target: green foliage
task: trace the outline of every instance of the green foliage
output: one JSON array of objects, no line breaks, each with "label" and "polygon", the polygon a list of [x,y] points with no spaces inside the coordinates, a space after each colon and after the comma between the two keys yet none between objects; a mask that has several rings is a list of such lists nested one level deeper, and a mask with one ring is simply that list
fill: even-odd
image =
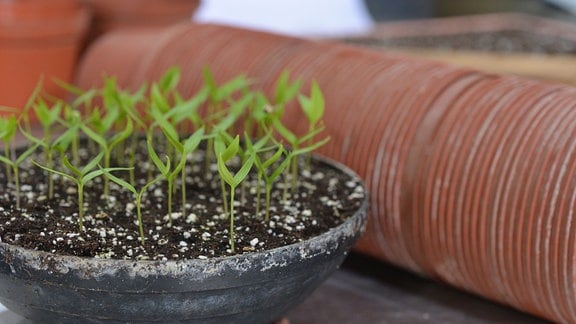
[{"label": "green foliage", "polygon": [[[144,198],[154,185],[166,186],[167,199],[163,206],[167,209],[168,223],[172,224],[173,209],[185,215],[189,200],[185,191],[190,184],[188,163],[197,163],[199,155],[205,160],[204,165],[193,165],[199,168],[203,167],[207,178],[221,181],[223,211],[230,221],[230,249],[235,252],[235,205],[255,203],[257,217],[269,220],[273,188],[282,178],[295,191],[298,185],[298,157],[309,153],[327,142],[328,138],[317,139],[324,130],[322,119],[325,108],[324,98],[317,83],[313,82],[308,96],[300,93],[302,80],[293,81],[288,71],[283,71],[275,84],[270,99],[264,92],[251,89],[254,84],[242,74],[220,85],[209,69],[204,69],[202,76],[203,86],[192,96],[185,98],[178,92],[181,70],[173,66],[156,82],[133,91],[122,89],[114,77],[105,77],[101,87],[83,90],[71,85],[59,82],[72,96],[68,102],[41,96],[38,88],[24,112],[35,114],[42,131],[40,136],[33,135],[27,117],[15,116],[0,118],[0,139],[4,150],[0,160],[6,167],[6,177],[19,191],[18,174],[20,166],[28,160],[46,174],[49,183],[47,195],[53,197],[55,181],[74,183],[77,190],[79,232],[83,232],[85,209],[84,196],[88,189],[102,188],[101,196],[108,201],[112,190],[119,190],[134,195],[138,229],[141,242],[146,241],[143,218]],[[306,134],[298,134],[287,128],[281,121],[284,114],[294,103],[300,106],[309,126]],[[254,202],[246,201],[244,196],[247,180],[256,181],[257,196]],[[16,151],[13,146],[14,137],[19,133],[30,143],[25,149]],[[137,146],[144,142],[146,154],[143,161],[136,161]],[[136,182],[135,171],[149,170],[149,177]],[[181,193],[180,203],[173,203],[173,194]],[[101,177],[102,187],[96,187],[93,181]],[[265,205],[261,206],[261,192],[265,191]],[[211,174],[214,166],[217,170],[217,174]],[[120,188],[110,188],[111,182]],[[238,134],[244,132],[242,141]],[[237,190],[241,194],[236,201]]]}]

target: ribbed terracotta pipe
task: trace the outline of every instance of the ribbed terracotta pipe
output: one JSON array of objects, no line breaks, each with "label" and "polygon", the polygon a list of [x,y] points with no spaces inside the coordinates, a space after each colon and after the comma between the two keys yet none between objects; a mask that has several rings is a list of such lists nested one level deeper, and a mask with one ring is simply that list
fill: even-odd
[{"label": "ribbed terracotta pipe", "polygon": [[94,39],[103,34],[114,30],[130,28],[142,28],[167,26],[178,23],[189,21],[200,4],[200,0],[124,0],[120,1],[116,0],[84,0],[89,6],[93,14],[90,39]]},{"label": "ribbed terracotta pipe", "polygon": [[[218,81],[222,82],[243,72],[269,92],[283,68],[307,81],[316,79],[325,93],[327,105],[325,122],[332,139],[320,152],[350,166],[364,178],[371,193],[371,216],[366,234],[357,246],[357,250],[497,301],[554,321],[566,322],[576,317],[575,253],[576,241],[575,205],[576,199],[576,89],[561,85],[541,83],[509,76],[499,76],[332,43],[310,41],[213,25],[182,25],[136,37],[128,33],[110,34],[92,46],[80,66],[76,81],[82,88],[98,84],[103,73],[116,74],[123,85],[134,88],[141,82],[156,79],[169,67],[178,63],[184,71],[182,91],[191,95],[200,85],[202,68],[211,66]],[[306,128],[301,113],[288,109],[287,123],[302,132]],[[133,45],[137,50],[123,49]]]}]

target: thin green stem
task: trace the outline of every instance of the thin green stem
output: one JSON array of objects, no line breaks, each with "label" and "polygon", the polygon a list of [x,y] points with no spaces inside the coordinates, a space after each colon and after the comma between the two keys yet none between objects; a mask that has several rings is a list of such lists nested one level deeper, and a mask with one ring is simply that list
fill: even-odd
[{"label": "thin green stem", "polygon": [[266,195],[265,200],[266,198],[266,204],[265,221],[268,222],[270,218],[270,206],[271,194],[272,184],[270,183],[266,183]]},{"label": "thin green stem", "polygon": [[187,198],[186,187],[186,175],[185,168],[186,170],[186,165],[184,165],[184,166],[181,173],[181,201],[182,205],[181,210],[183,216],[186,216],[186,202]]},{"label": "thin green stem", "polygon": [[[54,197],[54,175],[50,172],[49,171],[47,175],[48,177],[48,198],[51,199]],[[53,152],[52,148],[49,147],[47,150],[47,165],[49,169],[53,168],[54,163],[52,159],[53,157]]]},{"label": "thin green stem", "polygon": [[16,205],[19,210],[20,207],[20,203],[21,197],[20,199],[21,194],[20,189],[19,170],[18,165],[14,164],[13,168],[14,174],[14,179],[16,194]]},{"label": "thin green stem", "polygon": [[81,181],[77,184],[78,196],[78,203],[79,223],[79,233],[83,233],[84,210],[84,197],[83,192],[84,186]]},{"label": "thin green stem", "polygon": [[221,184],[222,198],[224,210],[224,213],[228,213],[229,209],[227,199],[227,194],[226,189],[225,182],[221,177]]},{"label": "thin green stem", "polygon": [[[11,183],[12,181],[12,170],[10,165],[8,164],[7,163],[5,167],[6,169],[6,175],[8,183]],[[11,154],[10,145],[7,144],[9,143],[5,143],[4,146],[4,154],[7,159],[11,160]]]},{"label": "thin green stem", "polygon": [[141,244],[144,245],[145,243],[145,237],[144,233],[142,216],[141,205],[142,196],[145,190],[141,190],[138,194],[136,198],[137,217],[138,223],[139,237],[140,235]]},{"label": "thin green stem", "polygon": [[234,211],[234,204],[235,188],[231,187],[230,194],[230,237],[229,242],[232,253],[235,253],[235,226],[234,222],[235,218]]},{"label": "thin green stem", "polygon": [[168,212],[168,216],[169,226],[171,227],[173,222],[172,211],[172,207],[173,187],[173,178],[172,180],[170,176],[167,180],[168,186],[168,207],[167,205]]},{"label": "thin green stem", "polygon": [[257,185],[256,192],[256,215],[257,217],[260,213],[261,197],[261,190],[262,184],[261,186],[262,178],[262,173],[260,170],[258,173]]}]

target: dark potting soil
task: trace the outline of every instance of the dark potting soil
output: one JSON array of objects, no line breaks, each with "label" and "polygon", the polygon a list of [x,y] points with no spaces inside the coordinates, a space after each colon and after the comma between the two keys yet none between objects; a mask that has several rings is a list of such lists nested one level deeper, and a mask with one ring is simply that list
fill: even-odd
[{"label": "dark potting soil", "polygon": [[576,54],[576,41],[552,35],[540,34],[536,32],[523,30],[500,30],[502,31],[484,32],[474,32],[458,34],[449,34],[380,39],[376,38],[358,38],[346,39],[347,42],[360,45],[379,47],[395,47],[399,48],[403,47],[437,49],[448,50],[463,50],[493,52],[510,53],[560,54]]},{"label": "dark potting soil", "polygon": [[[79,233],[77,188],[71,181],[57,177],[54,199],[47,199],[47,173],[33,165],[23,165],[20,171],[21,208],[16,208],[15,185],[8,183],[4,167],[0,171],[0,238],[2,242],[32,249],[74,256],[138,260],[169,260],[198,258],[203,259],[271,249],[305,240],[325,232],[341,223],[356,212],[366,196],[362,185],[353,178],[322,162],[313,160],[308,172],[302,160],[298,188],[293,192],[288,189],[288,199],[283,199],[283,180],[276,183],[271,200],[269,221],[265,221],[264,191],[262,191],[260,212],[256,216],[256,174],[250,174],[244,190],[238,189],[236,193],[235,214],[235,253],[229,249],[230,225],[228,214],[224,212],[220,182],[215,165],[211,165],[209,170],[204,170],[201,154],[197,154],[198,160],[188,162],[186,186],[187,197],[185,214],[181,213],[181,192],[178,188],[173,195],[172,225],[167,214],[166,182],[162,181],[150,187],[143,199],[142,205],[145,242],[141,243],[137,223],[136,209],[134,196],[114,183],[110,183],[111,189],[109,198],[102,197],[102,178],[95,178],[85,189],[85,212],[82,232]],[[140,172],[135,179],[145,180],[149,175],[145,172]],[[140,162],[137,170],[147,170],[147,162]],[[174,187],[181,188],[178,180]]]}]

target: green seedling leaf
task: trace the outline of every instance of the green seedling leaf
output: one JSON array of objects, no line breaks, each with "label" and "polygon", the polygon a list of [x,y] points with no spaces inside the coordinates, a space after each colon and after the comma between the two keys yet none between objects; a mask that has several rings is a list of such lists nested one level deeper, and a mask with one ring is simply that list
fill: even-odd
[{"label": "green seedling leaf", "polygon": [[324,114],[325,104],[324,97],[317,82],[313,81],[311,88],[311,94],[309,98],[301,94],[298,98],[301,108],[305,114],[311,126],[316,125],[320,121]]},{"label": "green seedling leaf", "polygon": [[10,159],[2,155],[0,155],[0,162],[7,164],[9,166],[13,166],[13,161]]},{"label": "green seedling leaf", "polygon": [[151,112],[155,121],[155,125],[159,126],[161,130],[172,145],[181,151],[181,146],[182,146],[180,142],[178,133],[176,129],[166,118],[164,113],[160,110],[154,107],[153,106]]},{"label": "green seedling leaf", "polygon": [[117,146],[119,144],[124,141],[132,135],[134,128],[133,121],[129,117],[126,121],[126,127],[120,132],[115,134],[110,140],[110,145],[109,143],[110,150]]},{"label": "green seedling leaf", "polygon": [[213,93],[218,87],[217,84],[211,71],[208,67],[204,67],[203,70],[203,79],[205,87],[211,92],[211,97]]},{"label": "green seedling leaf", "polygon": [[237,135],[230,143],[225,149],[220,152],[220,155],[224,161],[225,162],[227,162],[233,158],[238,152],[240,147],[239,144],[239,136]]},{"label": "green seedling leaf", "polygon": [[225,161],[221,153],[218,157],[218,170],[222,179],[230,186],[234,186],[235,182],[234,183],[234,178],[226,166]]},{"label": "green seedling leaf", "polygon": [[199,145],[204,138],[204,128],[200,128],[194,133],[185,140],[183,145],[184,151],[184,153],[190,153],[194,151]]},{"label": "green seedling leaf", "polygon": [[166,156],[166,163],[163,163],[154,149],[152,143],[152,139],[149,137],[147,141],[147,146],[150,157],[155,166],[156,166],[162,175],[167,176],[169,176],[168,175],[170,171],[170,160],[168,156]]},{"label": "green seedling leaf", "polygon": [[95,170],[86,174],[82,179],[82,184],[86,184],[87,183],[91,180],[99,176],[104,174],[104,171],[102,170]]},{"label": "green seedling leaf", "polygon": [[107,148],[107,143],[105,138],[101,135],[95,132],[87,126],[85,125],[80,125],[80,129],[91,139],[97,143],[102,148]]},{"label": "green seedling leaf", "polygon": [[63,177],[74,182],[76,182],[76,178],[74,176],[64,172],[47,167],[35,161],[32,161],[33,164],[42,169],[51,173],[53,173]]},{"label": "green seedling leaf", "polygon": [[231,97],[234,93],[238,92],[247,88],[249,83],[247,79],[244,75],[240,75],[227,82],[223,85],[219,87],[218,92],[219,95],[218,100],[223,101]]},{"label": "green seedling leaf", "polygon": [[253,99],[253,94],[248,94],[238,101],[233,102],[233,103],[226,115],[225,118],[220,121],[215,127],[215,131],[220,132],[225,131],[232,127],[237,120],[238,120],[245,110],[246,108]]},{"label": "green seedling leaf", "polygon": [[96,131],[102,134],[104,134],[112,129],[114,125],[120,117],[120,111],[117,107],[108,109],[107,110],[104,115],[99,109],[94,109],[91,117],[89,122]]},{"label": "green seedling leaf", "polygon": [[172,119],[175,123],[179,123],[185,120],[189,120],[193,122],[197,126],[201,124],[201,118],[197,111],[200,106],[207,100],[208,96],[208,90],[205,88],[203,88],[194,96],[190,99],[186,101],[183,100],[177,96],[176,105],[169,111],[165,115],[166,119]]},{"label": "green seedling leaf", "polygon": [[135,195],[139,194],[138,193],[138,192],[134,186],[126,181],[110,173],[112,171],[118,171],[122,170],[129,171],[134,168],[133,167],[127,168],[106,168],[106,169],[99,166],[100,169],[104,171],[104,175],[112,181],[117,184],[133,193]]},{"label": "green seedling leaf", "polygon": [[174,67],[169,68],[161,78],[158,84],[159,87],[161,91],[165,93],[176,88],[176,87],[179,83],[181,74],[179,68],[174,66]]},{"label": "green seedling leaf", "polygon": [[263,162],[262,164],[262,168],[265,169],[269,168],[272,165],[278,161],[281,156],[282,158],[282,156],[285,151],[285,150],[282,146],[278,146],[278,148],[274,154],[268,159]]},{"label": "green seedling leaf", "polygon": [[72,101],[72,106],[75,107],[79,107],[83,105],[87,107],[91,106],[94,99],[98,94],[98,90],[96,89],[90,89],[86,91],[84,91],[81,89],[77,88],[78,92],[72,92],[70,93],[74,93],[78,96]]},{"label": "green seedling leaf", "polygon": [[26,159],[36,152],[36,151],[40,145],[39,143],[36,143],[32,145],[29,145],[29,147],[17,157],[15,161],[15,165],[17,166],[24,162]]},{"label": "green seedling leaf", "polygon": [[330,141],[330,137],[327,137],[323,139],[306,147],[302,147],[297,149],[292,152],[293,155],[301,155],[306,154],[312,152],[316,150]]},{"label": "green seedling leaf", "polygon": [[273,125],[275,129],[282,137],[286,139],[286,141],[292,145],[293,145],[299,142],[297,136],[292,132],[285,127],[279,119],[274,119],[273,121]]},{"label": "green seedling leaf", "polygon": [[11,141],[15,137],[18,127],[18,123],[15,116],[11,115],[7,117],[0,117],[0,137],[4,143],[7,143]]},{"label": "green seedling leaf", "polygon": [[233,183],[234,181],[235,186],[237,186],[246,178],[250,171],[254,163],[254,156],[252,155],[248,157],[248,158],[243,164],[241,168],[236,173],[233,178]]},{"label": "green seedling leaf", "polygon": [[43,99],[39,99],[37,103],[33,107],[35,113],[42,126],[46,129],[48,128],[58,121],[62,110],[63,104],[61,101],[57,101],[52,107],[49,107],[47,103]]},{"label": "green seedling leaf", "polygon": [[86,93],[86,91],[69,83],[57,78],[53,78],[53,82],[69,93],[79,96],[80,96]]},{"label": "green seedling leaf", "polygon": [[170,105],[164,94],[162,92],[160,88],[157,84],[153,84],[151,87],[150,93],[152,106],[153,107],[160,110],[163,113],[167,113],[170,109]]},{"label": "green seedling leaf", "polygon": [[275,89],[275,94],[274,98],[276,104],[280,104],[282,105],[288,102],[297,95],[300,89],[302,81],[298,80],[292,83],[289,82],[290,76],[288,70],[284,70],[279,77]]},{"label": "green seedling leaf", "polygon": [[220,86],[218,86],[211,71],[207,67],[203,69],[204,85],[208,90],[210,99],[212,103],[216,103],[223,102],[230,98],[235,93],[244,90],[248,87],[249,83],[247,79],[244,75],[240,75],[227,82]]}]

